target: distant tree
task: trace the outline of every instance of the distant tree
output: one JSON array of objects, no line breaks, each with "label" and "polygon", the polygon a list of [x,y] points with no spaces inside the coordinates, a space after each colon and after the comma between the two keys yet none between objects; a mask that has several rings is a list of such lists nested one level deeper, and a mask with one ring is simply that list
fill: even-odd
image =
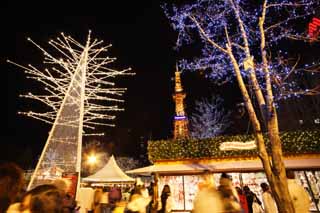
[{"label": "distant tree", "polygon": [[217,96],[211,96],[210,100],[206,99],[202,99],[195,102],[195,111],[190,117],[190,132],[192,137],[202,139],[207,138],[211,138],[221,134],[230,124],[230,120],[229,119],[230,113],[225,111],[223,108],[223,99]]},{"label": "distant tree", "polygon": [[140,167],[141,167],[142,163],[137,159],[130,157],[126,157],[122,156],[124,157],[116,157],[115,159],[120,168],[124,171],[126,171]]},{"label": "distant tree", "polygon": [[[223,82],[236,79],[253,129],[258,150],[258,155],[261,160],[279,210],[279,212],[294,213],[292,201],[289,195],[278,125],[278,120],[276,108],[279,100],[301,95],[313,95],[319,93],[320,86],[307,89],[300,89],[298,84],[293,81],[299,70],[314,73],[315,70],[319,71],[319,65],[315,63],[300,65],[299,60],[293,61],[287,59],[288,54],[286,50],[293,44],[288,42],[288,38],[296,40],[309,40],[308,36],[299,33],[299,23],[303,23],[304,19],[309,18],[319,6],[320,2],[316,0],[272,0],[268,1],[238,0],[198,0],[193,3],[184,5],[180,7],[164,7],[167,16],[178,33],[177,48],[185,44],[189,45],[194,41],[194,37],[200,35],[201,45],[196,45],[202,49],[200,57],[191,61],[181,60],[180,69],[191,70],[212,70],[207,76],[219,82]],[[268,153],[263,133],[263,126],[267,131],[271,146],[271,152]],[[281,49],[281,43],[285,43],[285,48]]]}]

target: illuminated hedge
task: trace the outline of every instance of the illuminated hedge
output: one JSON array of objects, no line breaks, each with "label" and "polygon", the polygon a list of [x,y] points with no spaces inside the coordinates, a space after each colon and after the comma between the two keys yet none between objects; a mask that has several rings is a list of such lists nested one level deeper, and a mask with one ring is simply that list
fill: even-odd
[{"label": "illuminated hedge", "polygon": [[[254,139],[253,135],[238,135],[234,136],[223,136],[207,139],[197,140],[193,139],[175,140],[168,140],[148,141],[148,156],[150,161],[153,162],[157,160],[167,160],[211,158],[236,157],[257,156],[257,150],[244,150],[222,151],[219,149],[220,143],[224,142],[239,141],[248,141]],[[282,147],[285,154],[308,153],[320,153],[320,130],[309,130],[307,131],[284,132],[280,134],[282,143]],[[265,134],[265,137],[268,148],[269,146],[269,141]]]}]

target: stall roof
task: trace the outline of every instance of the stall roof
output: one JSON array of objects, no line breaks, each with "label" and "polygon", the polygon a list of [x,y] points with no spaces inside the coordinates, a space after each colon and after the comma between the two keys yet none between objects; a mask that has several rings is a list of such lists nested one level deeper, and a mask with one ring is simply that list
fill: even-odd
[{"label": "stall roof", "polygon": [[[205,163],[199,162],[182,163],[178,162],[165,162],[157,163],[153,165],[149,166],[128,171],[126,173],[130,174],[149,175],[154,172],[161,174],[194,174],[203,172],[204,170],[208,170],[214,172],[241,172],[258,171],[262,171],[263,169],[260,159],[249,159],[251,160],[243,159],[239,159],[232,161],[215,161]],[[320,155],[316,156],[307,157],[299,158],[289,158],[285,159],[285,164],[286,168],[290,168],[299,170],[309,168],[307,169],[311,169],[320,168]]]},{"label": "stall roof", "polygon": [[116,162],[114,156],[112,155],[109,160],[107,164],[100,170],[96,172],[96,173],[92,175],[82,179],[85,182],[133,182],[136,180],[135,179],[130,177],[123,172],[119,167]]}]

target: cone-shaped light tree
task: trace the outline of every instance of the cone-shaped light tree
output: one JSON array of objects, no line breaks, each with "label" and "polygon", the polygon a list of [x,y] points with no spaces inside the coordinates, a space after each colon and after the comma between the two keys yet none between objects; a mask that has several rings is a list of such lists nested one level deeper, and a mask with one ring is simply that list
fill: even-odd
[{"label": "cone-shaped light tree", "polygon": [[28,186],[28,190],[55,177],[57,171],[74,172],[78,172],[79,177],[77,181],[80,181],[82,143],[83,135],[102,135],[96,129],[97,126],[113,126],[111,121],[116,117],[110,112],[115,111],[124,110],[117,105],[122,102],[121,96],[125,92],[126,88],[116,88],[114,82],[117,77],[127,75],[133,75],[130,68],[121,70],[116,70],[111,65],[116,59],[104,55],[111,45],[104,46],[102,41],[95,39],[91,39],[90,31],[85,45],[81,44],[71,37],[67,36],[62,33],[56,40],[50,40],[49,44],[52,48],[48,51],[28,38],[28,40],[42,51],[44,55],[44,64],[48,66],[45,70],[40,70],[31,65],[25,66],[9,61],[9,62],[18,66],[24,69],[27,77],[35,80],[41,83],[44,87],[43,94],[37,94],[29,93],[21,97],[39,101],[50,110],[43,112],[20,112],[23,114],[43,121],[52,124],[51,130],[34,172]]}]

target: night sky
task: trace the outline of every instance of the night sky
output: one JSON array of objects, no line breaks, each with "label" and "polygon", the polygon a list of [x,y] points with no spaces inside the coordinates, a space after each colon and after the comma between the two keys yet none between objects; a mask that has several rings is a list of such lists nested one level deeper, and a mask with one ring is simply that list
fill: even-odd
[{"label": "night sky", "polygon": [[[175,34],[169,25],[161,10],[159,1],[122,1],[99,3],[101,1],[91,1],[83,5],[79,3],[68,3],[56,1],[44,4],[9,1],[1,5],[1,46],[0,51],[1,55],[1,71],[7,75],[7,85],[2,84],[3,91],[7,96],[7,107],[1,112],[6,119],[6,129],[2,135],[0,160],[17,162],[24,167],[34,167],[34,161],[41,152],[51,126],[36,120],[16,114],[22,110],[36,109],[43,107],[36,102],[19,98],[18,95],[31,91],[39,91],[36,83],[31,80],[26,80],[23,71],[17,67],[6,63],[6,58],[21,64],[30,64],[42,67],[41,63],[43,58],[41,52],[26,40],[28,36],[41,45],[46,45],[49,39],[54,38],[61,32],[68,34],[80,42],[84,42],[90,28],[92,31],[92,36],[114,45],[110,50],[111,56],[118,58],[114,65],[120,69],[130,67],[136,72],[136,76],[123,78],[119,82],[119,86],[127,87],[128,91],[125,96],[124,112],[117,113],[116,128],[101,129],[106,133],[106,137],[83,140],[98,140],[108,145],[109,151],[118,155],[137,156],[143,152],[140,147],[140,143],[150,139],[172,138],[172,121],[174,113],[174,104],[172,100],[173,80],[175,65],[177,58],[176,53],[172,48],[175,41]],[[197,97],[202,93],[198,87],[192,89],[199,93],[190,94],[190,101],[193,95]],[[65,15],[67,14],[94,14],[92,15]]]},{"label": "night sky", "polygon": [[[136,76],[119,79],[119,86],[127,87],[128,91],[124,97],[125,102],[124,107],[126,111],[118,113],[115,121],[116,127],[101,130],[107,134],[103,138],[92,138],[107,144],[109,151],[117,155],[136,157],[141,154],[147,154],[141,148],[140,143],[149,140],[172,138],[172,125],[174,113],[174,105],[172,97],[174,83],[173,79],[176,61],[181,58],[173,49],[176,37],[175,33],[171,28],[160,7],[160,2],[152,0],[144,2],[140,1],[89,1],[80,3],[76,1],[42,1],[42,3],[32,3],[18,0],[2,2],[1,8],[1,29],[0,64],[1,72],[7,74],[6,86],[2,78],[2,94],[6,94],[6,109],[2,101],[2,108],[3,125],[3,133],[1,134],[0,161],[15,161],[25,168],[31,168],[35,166],[35,160],[40,154],[50,130],[50,126],[40,121],[18,115],[17,111],[41,107],[37,103],[30,100],[19,99],[18,95],[31,91],[37,91],[37,84],[30,80],[26,80],[22,70],[5,62],[7,58],[20,64],[30,64],[41,67],[42,53],[26,40],[28,36],[41,45],[46,44],[50,38],[55,38],[61,32],[68,34],[80,42],[85,42],[88,31],[91,28],[93,37],[104,40],[106,44],[112,42],[113,46],[110,50],[111,56],[118,58],[114,65],[120,69],[130,67],[136,72]],[[185,73],[182,77],[184,89],[187,93],[187,112],[191,111],[194,100],[207,96],[213,93],[224,93],[226,100],[226,109],[237,110],[234,105],[242,100],[235,85],[227,85],[223,88],[216,88],[199,73]],[[247,121],[244,117],[241,125],[234,124],[239,129],[247,129]],[[69,15],[71,14],[92,14],[90,15]]]}]

